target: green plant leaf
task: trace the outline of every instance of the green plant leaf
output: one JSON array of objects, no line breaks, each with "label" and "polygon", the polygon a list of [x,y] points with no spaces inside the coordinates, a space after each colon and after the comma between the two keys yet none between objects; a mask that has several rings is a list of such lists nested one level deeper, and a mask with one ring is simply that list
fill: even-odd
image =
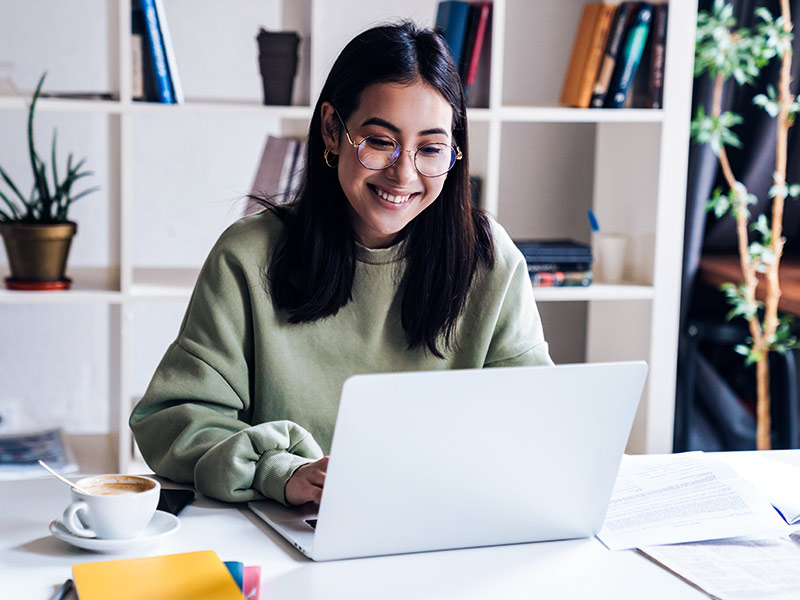
[{"label": "green plant leaf", "polygon": [[756,318],[758,310],[763,304],[753,298],[749,298],[747,294],[747,289],[744,283],[738,285],[731,283],[725,283],[720,286],[720,290],[725,294],[727,303],[731,306],[731,310],[726,314],[726,320],[731,320],[737,317],[741,317],[748,321]]},{"label": "green plant leaf", "polygon": [[[56,147],[57,131],[54,128],[53,135],[51,158],[51,163],[53,179],[53,185],[56,190],[55,195],[57,196],[59,184],[59,180],[57,172]],[[55,200],[58,201],[56,196]]]},{"label": "green plant leaf", "polygon": [[[1,190],[0,193],[0,197],[6,204],[11,212],[13,216],[13,220],[19,220],[20,216],[16,206],[10,200]],[[8,220],[12,220],[9,216]]]},{"label": "green plant leaf", "polygon": [[766,89],[766,94],[758,94],[753,99],[753,104],[764,109],[770,117],[776,117],[780,110],[780,103],[778,100],[777,93],[773,85],[769,84]]},{"label": "green plant leaf", "polygon": [[733,208],[733,204],[728,196],[722,192],[721,188],[717,187],[713,192],[712,197],[706,202],[705,211],[713,211],[716,218],[721,218],[727,214]]},{"label": "green plant leaf", "polygon": [[0,176],[17,196],[26,207],[28,203],[25,198],[20,192],[16,186],[5,171],[0,166]]},{"label": "green plant leaf", "polygon": [[28,122],[28,146],[31,165],[35,180],[39,189],[40,199],[45,199],[49,196],[44,188],[40,175],[40,171],[38,167],[41,162],[35,150],[34,137],[34,121],[35,107],[41,91],[47,73],[46,72],[41,76],[34,93],[29,111]]},{"label": "green plant leaf", "polygon": [[701,106],[690,127],[690,134],[696,143],[709,144],[717,156],[723,146],[741,147],[742,143],[736,134],[732,132],[731,128],[743,122],[743,118],[738,114],[727,111],[718,116],[706,115]]}]

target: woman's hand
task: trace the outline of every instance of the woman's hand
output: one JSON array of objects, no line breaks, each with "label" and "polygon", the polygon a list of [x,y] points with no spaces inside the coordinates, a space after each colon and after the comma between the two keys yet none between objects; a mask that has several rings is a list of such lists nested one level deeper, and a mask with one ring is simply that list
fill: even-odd
[{"label": "woman's hand", "polygon": [[291,505],[299,505],[312,501],[318,503],[320,502],[328,464],[329,457],[325,456],[317,461],[305,464],[296,470],[285,485],[285,498],[287,503]]}]

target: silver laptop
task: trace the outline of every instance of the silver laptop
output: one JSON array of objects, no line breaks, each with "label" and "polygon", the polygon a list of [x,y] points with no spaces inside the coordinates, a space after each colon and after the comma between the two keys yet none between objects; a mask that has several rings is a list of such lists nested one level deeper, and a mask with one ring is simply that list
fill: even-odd
[{"label": "silver laptop", "polygon": [[644,361],[571,365],[359,375],[348,378],[343,387],[321,503],[289,508],[270,500],[248,503],[251,509],[304,554],[316,561],[595,536],[601,527],[647,373]]}]

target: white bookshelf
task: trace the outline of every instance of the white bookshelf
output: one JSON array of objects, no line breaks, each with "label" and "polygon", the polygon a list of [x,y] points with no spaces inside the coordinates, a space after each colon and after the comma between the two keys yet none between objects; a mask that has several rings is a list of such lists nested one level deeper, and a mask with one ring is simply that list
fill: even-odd
[{"label": "white bookshelf", "polygon": [[[569,237],[591,241],[584,211],[593,208],[604,230],[628,233],[631,258],[623,285],[596,283],[587,288],[537,288],[535,292],[556,361],[567,362],[643,359],[650,364],[648,383],[629,444],[630,452],[670,452],[672,444],[679,299],[696,0],[670,0],[663,110],[585,110],[559,107],[557,100],[583,0],[494,0],[488,107],[469,109],[472,170],[484,178],[483,205],[516,237]],[[424,24],[433,24],[437,0],[389,1],[262,0],[263,16],[254,19],[253,1],[236,0],[224,13],[239,21],[250,15],[244,31],[254,39],[259,26],[300,31],[301,64],[292,107],[261,106],[257,63],[237,65],[247,78],[249,93],[225,93],[236,86],[202,79],[204,36],[190,37],[187,22],[219,24],[219,3],[166,0],[166,8],[187,100],[182,106],[133,102],[130,96],[129,0],[111,0],[106,7],[108,68],[110,90],[119,100],[41,99],[36,119],[73,120],[99,118],[106,123],[107,145],[102,156],[91,154],[94,171],[105,170],[108,246],[104,265],[72,255],[69,272],[74,288],[66,292],[24,293],[0,289],[0,304],[9,316],[16,306],[107,305],[109,355],[103,358],[109,398],[86,398],[86,403],[108,403],[108,428],[121,471],[144,469],[132,452],[127,420],[133,399],[144,391],[133,380],[143,354],[154,365],[167,346],[146,347],[148,320],[170,311],[180,316],[210,242],[238,215],[229,210],[221,221],[200,202],[191,219],[171,218],[170,191],[203,184],[213,173],[198,168],[191,176],[147,160],[142,130],[161,130],[190,166],[195,152],[212,152],[215,139],[203,139],[204,126],[256,131],[249,146],[225,148],[250,167],[237,181],[237,192],[246,193],[266,134],[299,134],[307,127],[312,104],[338,51],[356,32],[393,16],[414,18]],[[24,117],[29,97],[0,97],[0,113]],[[6,21],[25,20],[27,7],[15,4]],[[80,237],[98,234],[76,215]],[[38,77],[40,65],[25,66],[27,81]],[[225,42],[226,27],[216,28],[217,43]],[[188,132],[198,132],[196,139],[174,142]],[[169,321],[177,332],[179,316]],[[213,159],[224,163],[222,150]],[[49,135],[47,123],[37,127]],[[2,261],[0,275],[8,274]]]}]

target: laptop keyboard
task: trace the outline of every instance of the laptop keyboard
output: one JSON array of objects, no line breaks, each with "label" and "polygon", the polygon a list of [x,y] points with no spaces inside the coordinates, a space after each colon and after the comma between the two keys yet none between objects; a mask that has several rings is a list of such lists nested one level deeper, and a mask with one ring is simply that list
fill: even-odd
[{"label": "laptop keyboard", "polygon": [[307,519],[309,520],[305,520],[305,521],[312,529],[316,529],[317,521],[317,519]]}]

